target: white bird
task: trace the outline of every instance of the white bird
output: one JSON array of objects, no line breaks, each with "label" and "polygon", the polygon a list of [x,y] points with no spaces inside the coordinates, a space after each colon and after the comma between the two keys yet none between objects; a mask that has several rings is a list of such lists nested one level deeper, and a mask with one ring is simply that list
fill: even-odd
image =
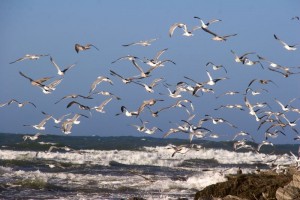
[{"label": "white bird", "polygon": [[284,112],[290,111],[290,107],[289,109],[291,103],[298,98],[294,98],[290,100],[288,104],[285,105],[275,98],[275,100],[279,105]]},{"label": "white bird", "polygon": [[206,82],[206,84],[211,85],[211,86],[216,84],[218,81],[228,79],[227,77],[221,78],[212,79],[212,78],[209,72],[207,71],[206,71],[209,78],[209,81]]},{"label": "white bird", "polygon": [[258,146],[257,151],[261,151],[260,150],[263,145],[269,145],[273,146],[273,143],[272,143],[268,141],[262,141]]},{"label": "white bird", "polygon": [[182,23],[175,23],[170,27],[169,32],[169,36],[172,37],[173,33],[176,28],[182,28],[184,32],[183,35],[186,36],[193,36],[192,32],[188,31],[187,28],[186,24]]},{"label": "white bird", "polygon": [[9,105],[13,103],[17,103],[18,107],[20,108],[26,105],[26,104],[30,104],[36,108],[36,105],[33,103],[29,101],[26,101],[22,102],[22,103],[15,99],[11,99],[11,100],[5,103],[0,104],[0,107],[2,107],[6,105]]},{"label": "white bird", "polygon": [[149,46],[150,46],[152,42],[156,41],[158,38],[153,38],[155,39],[146,40],[142,40],[137,42],[133,42],[128,44],[123,45],[121,45],[125,47],[133,45]]},{"label": "white bird", "polygon": [[206,23],[204,23],[202,19],[199,17],[195,16],[194,18],[199,19],[201,24],[200,26],[197,26],[193,29],[195,30],[201,28],[208,28],[209,25],[213,23],[223,21],[219,19],[214,19],[210,20]]},{"label": "white bird", "polygon": [[241,132],[236,133],[233,139],[231,140],[235,140],[238,136],[246,136],[250,137],[253,142],[254,140],[254,139],[250,134],[250,133],[243,131],[239,131]]},{"label": "white bird", "polygon": [[25,142],[28,138],[29,139],[33,141],[38,139],[40,135],[43,135],[40,133],[36,133],[36,134],[32,136],[33,135],[25,135],[24,134],[23,139]]},{"label": "white bird", "polygon": [[206,65],[206,66],[211,65],[213,68],[213,70],[218,70],[222,68],[223,68],[226,73],[227,73],[227,72],[226,68],[222,65],[216,65],[211,62],[208,62]]},{"label": "white bird", "polygon": [[61,116],[62,117],[56,118],[53,117],[53,116],[46,113],[42,111],[43,114],[47,116],[51,116],[51,117],[56,125],[57,124],[58,124],[62,122],[62,121],[65,117],[70,115],[71,113],[66,114]]},{"label": "white bird", "polygon": [[90,89],[89,93],[93,92],[95,90],[96,86],[102,82],[107,82],[111,84],[112,86],[113,84],[112,80],[107,77],[103,76],[98,76],[97,78],[92,84],[90,88]]},{"label": "white bird", "polygon": [[274,38],[280,42],[283,46],[285,49],[290,51],[293,50],[293,51],[297,49],[296,46],[299,46],[300,44],[289,45],[285,42],[280,39],[274,34]]},{"label": "white bird", "polygon": [[105,113],[104,108],[112,99],[113,98],[108,98],[110,99],[107,99],[104,101],[98,106],[96,106],[90,109],[94,109],[98,112]]},{"label": "white bird", "polygon": [[227,39],[227,38],[238,35],[236,34],[232,34],[221,36],[211,31],[207,28],[203,28],[202,26],[202,30],[203,30],[208,33],[214,36],[212,39],[212,40],[217,41],[226,41]]},{"label": "white bird", "polygon": [[31,126],[36,129],[39,130],[45,130],[45,127],[44,127],[46,123],[51,117],[52,116],[47,116],[46,118],[42,120],[39,124],[33,125],[22,125],[25,126]]},{"label": "white bird", "polygon": [[232,49],[231,52],[235,57],[235,62],[239,63],[242,62],[243,62],[243,61],[247,55],[251,54],[255,54],[255,52],[249,52],[242,54],[244,55],[238,56]]},{"label": "white bird", "polygon": [[249,110],[249,114],[255,116],[256,121],[259,121],[260,120],[255,111],[253,107],[253,105],[251,105],[249,101],[246,97],[245,95],[244,100],[245,104],[248,108]]},{"label": "white bird", "polygon": [[160,128],[156,127],[152,127],[151,129],[147,128],[143,131],[145,133],[151,135],[155,133],[157,129],[158,130],[162,132],[162,130]]},{"label": "white bird", "polygon": [[12,64],[16,62],[22,61],[27,59],[32,60],[36,60],[40,58],[41,57],[45,56],[49,56],[49,54],[44,54],[40,55],[36,54],[26,54],[25,56],[14,61],[9,63],[10,64]]},{"label": "white bird", "polygon": [[73,64],[62,70],[60,68],[56,63],[50,55],[50,60],[54,66],[55,66],[57,70],[57,74],[61,76],[65,75],[66,71],[67,71],[76,65],[77,64]]},{"label": "white bird", "polygon": [[92,93],[95,94],[100,94],[106,96],[111,96],[118,100],[121,100],[121,98],[117,96],[110,92],[106,91],[100,91]]},{"label": "white bird", "polygon": [[117,116],[123,113],[125,114],[125,116],[129,117],[133,116],[137,116],[138,115],[138,111],[128,111],[126,107],[125,106],[121,106],[121,113],[117,113],[116,116]]}]

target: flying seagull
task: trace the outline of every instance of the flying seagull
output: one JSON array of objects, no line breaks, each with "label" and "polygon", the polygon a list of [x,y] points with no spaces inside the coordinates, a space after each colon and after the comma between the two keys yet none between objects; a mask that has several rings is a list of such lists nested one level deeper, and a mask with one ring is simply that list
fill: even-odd
[{"label": "flying seagull", "polygon": [[289,45],[285,42],[280,39],[274,34],[274,38],[280,42],[283,46],[285,49],[290,51],[293,50],[293,51],[297,49],[296,46],[299,46],[300,44]]},{"label": "flying seagull", "polygon": [[64,75],[65,75],[66,71],[70,69],[76,65],[77,64],[73,64],[62,70],[60,68],[56,63],[52,57],[50,55],[50,60],[52,64],[56,67],[57,71],[57,74],[61,76]]},{"label": "flying seagull", "polygon": [[226,41],[227,39],[227,38],[238,35],[236,34],[232,34],[221,36],[213,32],[206,28],[202,28],[204,31],[214,36],[212,39],[212,40],[217,41]]},{"label": "flying seagull", "polygon": [[192,32],[187,30],[187,28],[186,24],[182,23],[175,23],[170,27],[169,31],[169,35],[171,38],[173,34],[175,29],[178,28],[182,28],[184,32],[183,35],[186,36],[193,36]]},{"label": "flying seagull", "polygon": [[133,45],[149,46],[151,45],[151,43],[157,40],[157,38],[153,38],[155,39],[146,40],[142,40],[137,42],[133,42],[128,44],[123,45],[121,45],[125,47]]},{"label": "flying seagull", "polygon": [[71,95],[67,95],[63,97],[54,103],[56,104],[63,100],[63,99],[70,98],[74,98],[72,99],[80,97],[86,99],[93,99],[92,96],[91,98],[89,94],[89,96],[85,96],[77,94],[69,94]]},{"label": "flying seagull", "polygon": [[49,54],[44,54],[40,55],[34,54],[26,54],[25,56],[14,61],[9,63],[10,64],[12,64],[16,62],[22,61],[27,59],[32,60],[36,60],[40,58],[41,57],[45,56],[49,56]]},{"label": "flying seagull", "polygon": [[82,51],[90,49],[92,47],[93,47],[99,51],[99,49],[95,46],[91,44],[88,44],[84,46],[79,44],[75,44],[75,50],[78,54],[80,50],[81,51]]},{"label": "flying seagull", "polygon": [[89,93],[93,92],[98,84],[99,84],[104,81],[105,82],[109,82],[112,86],[113,84],[113,82],[108,77],[102,76],[98,76],[96,80],[92,83]]}]

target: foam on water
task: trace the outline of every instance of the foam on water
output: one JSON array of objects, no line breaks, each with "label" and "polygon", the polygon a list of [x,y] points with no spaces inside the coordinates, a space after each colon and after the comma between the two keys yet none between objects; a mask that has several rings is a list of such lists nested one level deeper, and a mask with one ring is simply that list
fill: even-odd
[{"label": "foam on water", "polygon": [[[30,181],[69,189],[77,192],[70,195],[75,199],[79,199],[75,194],[80,193],[88,199],[98,198],[105,193],[107,199],[124,198],[124,191],[129,191],[128,197],[133,194],[142,194],[142,197],[148,199],[171,199],[179,194],[183,196],[194,194],[196,190],[200,190],[209,185],[221,182],[226,181],[225,174],[236,174],[237,164],[246,164],[247,166],[242,168],[244,173],[252,173],[256,164],[265,164],[271,160],[275,160],[274,164],[289,164],[294,163],[292,156],[286,155],[278,158],[274,155],[259,154],[252,152],[238,152],[219,149],[210,149],[190,150],[183,154],[177,153],[172,158],[173,150],[162,147],[148,147],[140,150],[131,151],[127,150],[81,150],[82,154],[71,152],[64,153],[60,152],[46,152],[22,151],[0,150],[0,160],[17,160],[40,165],[24,170],[20,170],[22,166],[16,169],[8,167],[0,167],[0,183],[13,185],[20,182],[29,180]],[[56,165],[60,163],[68,163],[71,168],[62,168],[56,167],[53,169],[47,168],[46,164],[52,162]],[[138,174],[129,172],[130,169],[138,170]],[[81,170],[76,168],[76,164],[82,164]],[[198,162],[206,164],[204,169]],[[210,162],[214,162],[214,167],[210,167]],[[104,190],[103,194],[98,192]]]},{"label": "foam on water", "polygon": [[[186,160],[195,159],[213,159],[222,164],[248,164],[265,163],[269,160],[276,159],[277,155],[268,155],[260,153],[251,152],[238,152],[219,149],[201,149],[197,151],[191,150],[183,154],[178,153],[173,157],[171,157],[173,150],[162,147],[147,147],[140,151],[118,150],[111,150],[107,151],[99,150],[81,150],[82,154],[70,152],[63,153],[57,152],[52,152],[48,153],[44,152],[39,152],[38,155],[32,151],[23,151],[1,150],[0,153],[0,159],[7,160],[31,160],[35,159],[52,160],[59,162],[81,164],[89,163],[95,165],[109,166],[111,161],[127,165],[144,165],[168,167],[177,167]],[[278,159],[276,162],[288,164],[292,162],[292,156],[286,156]]]}]

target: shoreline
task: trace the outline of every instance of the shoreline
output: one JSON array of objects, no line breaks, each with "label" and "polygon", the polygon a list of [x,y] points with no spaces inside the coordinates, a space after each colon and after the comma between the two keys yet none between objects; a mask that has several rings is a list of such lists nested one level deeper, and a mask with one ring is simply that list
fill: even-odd
[{"label": "shoreline", "polygon": [[[277,199],[283,196],[282,199],[286,199],[287,193],[285,188],[287,187],[296,180],[300,179],[300,172],[294,167],[289,167],[286,173],[277,173],[272,170],[268,170],[257,173],[249,174],[244,174],[228,175],[226,176],[228,180],[224,182],[222,182],[208,186],[195,194],[194,200],[228,200],[232,199],[241,200]],[[288,194],[291,196],[300,194],[300,183],[299,188],[295,189],[295,190],[292,194]]]}]

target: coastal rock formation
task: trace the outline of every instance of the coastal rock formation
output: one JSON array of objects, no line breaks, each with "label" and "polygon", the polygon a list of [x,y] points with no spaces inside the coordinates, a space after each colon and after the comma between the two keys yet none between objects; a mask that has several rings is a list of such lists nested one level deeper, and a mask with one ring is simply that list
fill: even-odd
[{"label": "coastal rock formation", "polygon": [[[202,190],[197,192],[194,198],[196,200],[211,200],[215,199],[222,200],[235,200],[245,200],[245,199],[249,200],[272,199],[276,199],[277,195],[276,191],[278,188],[283,187],[293,180],[293,174],[277,174],[271,171],[267,172],[262,172],[259,174],[251,174],[231,175],[227,177],[228,181],[215,184],[207,187]],[[297,176],[297,183],[300,183],[300,177]],[[299,197],[295,199],[300,199]]]},{"label": "coastal rock formation", "polygon": [[278,189],[276,192],[276,199],[279,200],[289,200],[300,199],[300,173],[296,173],[293,175],[293,179],[290,183],[283,187],[278,188]]}]

